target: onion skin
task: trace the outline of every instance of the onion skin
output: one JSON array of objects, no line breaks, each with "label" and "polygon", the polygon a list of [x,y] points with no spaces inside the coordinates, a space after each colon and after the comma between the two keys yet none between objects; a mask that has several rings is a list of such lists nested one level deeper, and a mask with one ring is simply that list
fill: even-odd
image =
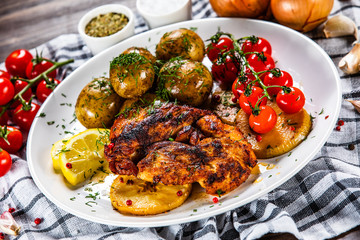
[{"label": "onion skin", "polygon": [[331,11],[333,6],[334,0],[275,0],[271,0],[270,6],[273,15],[276,20],[281,24],[302,32],[307,32],[312,30],[322,23],[327,20],[327,18]]},{"label": "onion skin", "polygon": [[218,16],[223,17],[236,17],[257,18],[267,19],[271,16],[269,5],[270,7],[270,0],[210,0],[210,3],[213,9],[217,14]]}]

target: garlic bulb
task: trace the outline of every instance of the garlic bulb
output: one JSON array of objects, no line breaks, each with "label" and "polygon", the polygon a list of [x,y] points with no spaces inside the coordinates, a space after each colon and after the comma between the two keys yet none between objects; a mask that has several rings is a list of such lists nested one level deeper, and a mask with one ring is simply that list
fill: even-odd
[{"label": "garlic bulb", "polygon": [[360,101],[358,100],[346,100],[351,103],[357,111],[359,114],[360,112]]},{"label": "garlic bulb", "polygon": [[358,30],[356,24],[349,18],[343,15],[338,15],[331,18],[325,23],[323,31],[326,37],[327,38],[344,36],[353,35],[355,38],[357,42],[358,39]]},{"label": "garlic bulb", "polygon": [[0,216],[0,231],[10,235],[18,235],[19,231],[20,231],[20,227],[14,219],[10,212],[6,211]]},{"label": "garlic bulb", "polygon": [[349,74],[353,74],[356,73],[360,71],[360,43],[356,43],[350,52],[345,56],[341,59],[338,65],[341,70],[345,73]]}]

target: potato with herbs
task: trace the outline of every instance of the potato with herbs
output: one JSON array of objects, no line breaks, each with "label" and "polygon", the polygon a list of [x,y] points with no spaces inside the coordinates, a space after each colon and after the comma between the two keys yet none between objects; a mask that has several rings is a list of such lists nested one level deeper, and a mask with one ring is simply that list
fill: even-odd
[{"label": "potato with herbs", "polygon": [[165,98],[169,97],[173,99],[176,99],[184,103],[194,106],[198,106],[206,101],[212,89],[213,84],[213,80],[211,74],[207,68],[200,62],[194,61],[192,60],[175,58],[171,60],[164,64],[160,71],[159,76],[158,85],[160,94]]},{"label": "potato with herbs", "polygon": [[196,61],[202,61],[204,57],[205,51],[205,46],[203,41],[198,34],[191,30],[187,29],[180,29],[165,33],[160,40],[156,47],[156,55],[157,59],[164,60],[166,61],[174,57],[178,57],[179,56],[183,58],[190,59]]},{"label": "potato with herbs", "polygon": [[149,60],[151,61],[151,63],[155,64],[156,60],[155,56],[148,50],[144,48],[140,47],[131,47],[127,49],[123,52],[123,54],[136,53],[137,53],[143,56]]},{"label": "potato with herbs", "polygon": [[84,127],[89,128],[101,128],[105,126],[109,128],[112,124],[114,119],[120,108],[123,101],[120,96],[116,94],[111,85],[109,79],[103,77],[94,79],[83,88],[78,97],[75,108],[75,113],[77,118]]},{"label": "potato with herbs", "polygon": [[153,84],[155,76],[155,70],[151,60],[136,52],[132,52],[127,54],[121,53],[118,57],[114,58],[110,64],[110,81],[116,93],[120,96],[124,98],[135,98],[141,96],[151,88]]}]

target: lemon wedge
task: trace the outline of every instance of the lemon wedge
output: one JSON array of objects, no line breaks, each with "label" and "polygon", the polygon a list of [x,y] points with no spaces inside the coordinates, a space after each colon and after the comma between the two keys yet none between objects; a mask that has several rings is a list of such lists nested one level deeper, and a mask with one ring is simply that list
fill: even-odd
[{"label": "lemon wedge", "polygon": [[104,155],[104,145],[108,143],[109,139],[109,130],[105,129],[89,129],[73,136],[67,141],[61,150],[61,152],[59,155],[60,161],[59,161],[61,170],[63,174],[66,179],[70,184],[75,186],[93,176],[95,172],[101,168],[106,161]]},{"label": "lemon wedge", "polygon": [[69,139],[62,139],[54,143],[51,149],[51,156],[54,170],[57,172],[61,171],[60,162],[60,154],[64,145],[67,141]]}]

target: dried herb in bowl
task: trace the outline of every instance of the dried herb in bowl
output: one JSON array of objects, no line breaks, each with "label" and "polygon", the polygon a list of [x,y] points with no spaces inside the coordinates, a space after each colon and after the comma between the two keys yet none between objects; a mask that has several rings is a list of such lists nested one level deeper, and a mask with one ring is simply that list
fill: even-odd
[{"label": "dried herb in bowl", "polygon": [[129,21],[128,17],[125,15],[121,13],[117,13],[111,12],[112,13],[101,14],[94,18],[86,25],[85,29],[85,33],[90,36],[95,37],[103,37],[108,36],[114,34],[122,29],[126,26]]}]

